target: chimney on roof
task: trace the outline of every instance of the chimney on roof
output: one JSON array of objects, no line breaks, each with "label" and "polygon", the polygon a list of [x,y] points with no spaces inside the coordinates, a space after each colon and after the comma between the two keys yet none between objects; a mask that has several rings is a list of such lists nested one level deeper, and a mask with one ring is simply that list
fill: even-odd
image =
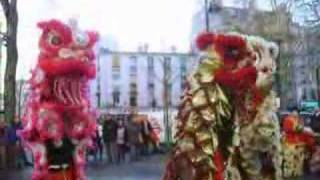
[{"label": "chimney on roof", "polygon": [[138,52],[143,52],[143,48],[140,44],[137,49]]},{"label": "chimney on roof", "polygon": [[177,49],[176,46],[172,45],[174,46],[171,46],[171,52],[174,53],[175,53]]},{"label": "chimney on roof", "polygon": [[144,52],[148,52],[149,48],[149,46],[146,42],[143,46],[143,50]]}]

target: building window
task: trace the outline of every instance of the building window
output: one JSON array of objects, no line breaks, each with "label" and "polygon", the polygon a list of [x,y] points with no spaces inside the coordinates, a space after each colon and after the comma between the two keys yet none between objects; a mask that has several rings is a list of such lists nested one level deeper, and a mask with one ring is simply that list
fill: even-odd
[{"label": "building window", "polygon": [[164,57],[164,69],[165,67],[164,72],[168,78],[169,80],[171,77],[171,71],[172,73],[171,64],[171,57]]},{"label": "building window", "polygon": [[137,67],[135,66],[130,66],[130,76],[136,76],[137,74]]},{"label": "building window", "polygon": [[119,80],[121,78],[121,74],[119,73],[113,73],[112,75],[112,79],[115,80]]},{"label": "building window", "polygon": [[307,82],[304,78],[304,80],[302,80],[302,84],[304,85],[308,83]]},{"label": "building window", "polygon": [[120,59],[119,55],[114,55],[112,61],[112,71],[115,72],[120,72],[120,65],[121,67]]},{"label": "building window", "polygon": [[130,58],[131,62],[129,67],[130,69],[129,68],[130,74],[130,76],[136,76],[137,74],[137,57],[135,56],[131,56]]},{"label": "building window", "polygon": [[157,103],[156,99],[153,99],[151,102],[151,104],[152,108],[156,108],[157,107]]},{"label": "building window", "polygon": [[137,71],[137,66],[133,65],[131,66],[130,67],[130,72],[132,73],[136,73]]},{"label": "building window", "polygon": [[149,70],[153,70],[154,68],[154,58],[152,57],[148,57],[147,60],[147,65]]},{"label": "building window", "polygon": [[135,56],[130,56],[130,58],[131,64],[136,65],[137,63],[137,57]]},{"label": "building window", "polygon": [[133,107],[137,106],[137,91],[135,90],[131,90],[130,92],[130,96],[129,103],[130,101],[130,106],[134,106]]},{"label": "building window", "polygon": [[148,85],[148,89],[151,90],[155,89],[154,88],[154,83],[149,83]]},{"label": "building window", "polygon": [[165,65],[166,68],[170,69],[171,67],[171,57],[164,57]]},{"label": "building window", "polygon": [[136,90],[137,88],[137,84],[135,83],[130,83],[130,90]]},{"label": "building window", "polygon": [[185,61],[181,61],[180,68],[181,74],[185,74],[187,70],[186,63]]},{"label": "building window", "polygon": [[[154,87],[154,83],[148,83],[148,87],[149,97],[150,99],[154,99],[155,95]],[[152,103],[151,101],[151,105],[152,107]]]},{"label": "building window", "polygon": [[187,82],[184,76],[181,81],[180,87],[182,91],[183,90],[187,87],[186,86]]},{"label": "building window", "polygon": [[187,72],[187,61],[186,57],[181,57],[180,60],[180,82],[181,82],[180,86],[181,90],[185,89],[186,80]]},{"label": "building window", "polygon": [[137,102],[136,97],[130,97],[130,106],[135,107],[137,106]]},{"label": "building window", "polygon": [[113,107],[114,107],[120,104],[120,91],[115,89],[112,93],[113,103]]}]

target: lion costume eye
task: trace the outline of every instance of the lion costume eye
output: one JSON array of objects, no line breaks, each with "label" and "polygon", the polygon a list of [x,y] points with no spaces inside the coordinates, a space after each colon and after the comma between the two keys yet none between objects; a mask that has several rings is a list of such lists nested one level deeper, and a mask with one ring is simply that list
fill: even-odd
[{"label": "lion costume eye", "polygon": [[84,33],[78,33],[74,36],[74,40],[77,45],[82,46],[82,47],[87,45],[89,40],[88,36]]},{"label": "lion costume eye", "polygon": [[269,52],[273,57],[275,53],[275,50],[272,48],[269,48]]},{"label": "lion costume eye", "polygon": [[51,45],[58,46],[62,44],[62,42],[59,36],[56,35],[52,33],[51,32],[48,36],[48,41]]},{"label": "lion costume eye", "polygon": [[229,57],[237,57],[239,54],[239,50],[237,48],[233,47],[228,47],[226,51],[226,56]]}]

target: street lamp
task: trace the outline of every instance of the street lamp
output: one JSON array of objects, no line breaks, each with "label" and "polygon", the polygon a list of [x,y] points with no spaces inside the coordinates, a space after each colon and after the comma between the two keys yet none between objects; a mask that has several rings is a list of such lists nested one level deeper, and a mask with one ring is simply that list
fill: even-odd
[{"label": "street lamp", "polygon": [[101,52],[102,54],[101,48],[99,48],[97,62],[97,94],[96,92],[97,100],[97,105],[100,110],[101,106],[101,79],[100,74],[101,76],[100,71],[100,60]]},{"label": "street lamp", "polygon": [[320,86],[319,88],[320,82],[319,83],[320,77],[320,67],[319,65],[316,69],[316,79],[317,89],[316,87],[317,91],[317,99],[318,107],[320,107],[319,100],[320,102]]},{"label": "street lamp", "polygon": [[205,28],[206,26],[206,30],[208,33],[210,29],[209,26],[209,13],[208,8],[209,4],[208,6],[208,0],[206,0],[204,1],[205,5],[205,26],[206,24]]},{"label": "street lamp", "polygon": [[212,13],[214,11],[219,11],[220,9],[219,3],[215,2],[217,1],[211,0],[206,0],[204,1],[205,5],[204,3],[205,15],[205,24],[206,32],[209,32],[210,30],[210,14],[208,13]]}]

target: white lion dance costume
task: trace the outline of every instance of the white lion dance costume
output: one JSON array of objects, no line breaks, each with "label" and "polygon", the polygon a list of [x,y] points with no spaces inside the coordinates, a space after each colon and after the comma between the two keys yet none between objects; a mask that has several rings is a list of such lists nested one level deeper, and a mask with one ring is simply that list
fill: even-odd
[{"label": "white lion dance costume", "polygon": [[278,53],[278,49],[276,45],[261,38],[231,33],[227,34],[211,33],[200,34],[197,40],[197,47],[207,55],[202,59],[196,71],[189,76],[187,88],[183,96],[178,115],[178,130],[176,134],[177,142],[166,169],[163,180],[268,180],[281,179],[280,132],[279,123],[276,116],[276,107],[275,94],[271,91],[272,83],[272,75],[275,70],[275,59]]},{"label": "white lion dance costume", "polygon": [[25,142],[32,150],[35,162],[32,180],[56,179],[81,180],[85,179],[84,169],[85,163],[85,152],[87,147],[91,145],[91,139],[95,135],[96,125],[96,117],[94,109],[90,105],[88,81],[94,78],[96,73],[95,62],[95,56],[93,51],[93,47],[98,37],[96,32],[85,32],[78,29],[75,23],[67,25],[57,20],[49,20],[51,21],[41,22],[37,26],[43,31],[39,42],[40,52],[37,65],[33,71],[31,80],[29,82],[31,86],[31,90],[26,107],[26,113],[23,122],[24,128],[20,134]]}]

